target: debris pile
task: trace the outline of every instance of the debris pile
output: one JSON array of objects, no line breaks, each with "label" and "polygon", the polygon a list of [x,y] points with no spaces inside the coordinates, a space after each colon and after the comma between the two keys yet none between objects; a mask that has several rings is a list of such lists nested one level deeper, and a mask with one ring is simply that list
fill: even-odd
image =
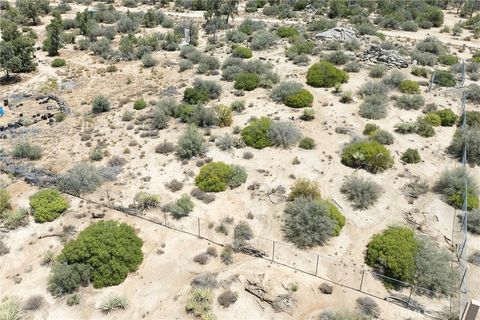
[{"label": "debris pile", "polygon": [[368,61],[376,63],[381,63],[387,65],[388,67],[405,68],[409,66],[410,62],[406,59],[404,57],[400,56],[398,52],[394,50],[388,50],[384,49],[379,46],[373,45],[368,49],[358,55],[357,58],[358,60],[363,62]]}]

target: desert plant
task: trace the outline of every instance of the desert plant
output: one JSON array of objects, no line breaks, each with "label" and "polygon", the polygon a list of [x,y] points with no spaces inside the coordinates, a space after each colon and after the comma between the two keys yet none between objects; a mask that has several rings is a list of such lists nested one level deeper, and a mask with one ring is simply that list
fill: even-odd
[{"label": "desert plant", "polygon": [[390,151],[376,141],[361,141],[359,142],[354,142],[347,145],[344,149],[342,155],[342,163],[350,167],[357,168],[362,168],[372,173],[376,173],[381,172],[393,166],[394,161],[390,154]]},{"label": "desert plant", "polygon": [[113,221],[102,221],[92,224],[78,234],[77,238],[67,243],[58,258],[60,265],[67,267],[78,264],[82,264],[91,270],[91,277],[89,277],[95,288],[100,288],[108,286],[116,285],[124,281],[129,272],[135,271],[143,260],[143,254],[141,250],[143,242],[135,233],[134,229],[125,223],[120,223]]},{"label": "desert plant", "polygon": [[231,125],[233,120],[232,117],[232,109],[224,105],[218,105],[215,107],[215,111],[217,116],[217,123],[219,127],[227,127]]},{"label": "desert plant", "polygon": [[480,165],[480,126],[472,126],[474,127],[458,128],[454,135],[452,140],[447,150],[451,154],[455,156],[459,160],[463,160],[464,152],[466,146],[468,150],[468,155],[467,160],[469,164],[474,165]]},{"label": "desert plant", "polygon": [[364,128],[364,129],[362,133],[363,135],[367,135],[367,136],[371,134],[377,130],[380,129],[376,124],[371,123],[367,123]]},{"label": "desert plant", "polygon": [[369,138],[374,141],[376,141],[383,145],[388,145],[393,144],[394,140],[394,139],[393,135],[389,132],[385,130],[381,129],[379,129],[372,132],[369,134]]},{"label": "desert plant", "polygon": [[440,117],[441,121],[441,126],[452,126],[456,123],[458,116],[450,109],[442,109],[434,112]]},{"label": "desert plant", "polygon": [[360,105],[359,110],[359,115],[364,118],[378,120],[386,117],[388,108],[387,109],[386,97],[382,95],[372,95],[366,97],[364,102]]},{"label": "desert plant", "polygon": [[126,297],[115,295],[114,295],[107,297],[102,303],[100,307],[100,309],[103,313],[108,314],[109,314],[114,311],[119,310],[124,310],[128,308],[128,301]]},{"label": "desert plant", "polygon": [[284,101],[285,105],[286,105],[293,108],[303,108],[310,107],[312,106],[314,97],[313,96],[307,89],[300,89],[299,91],[293,94],[287,96],[285,100]]},{"label": "desert plant", "polygon": [[175,151],[175,145],[172,143],[165,141],[156,146],[155,148],[155,152],[161,154],[168,154],[174,151]]},{"label": "desert plant", "polygon": [[440,126],[442,121],[439,115],[435,112],[428,112],[422,119],[433,126]]},{"label": "desert plant", "polygon": [[425,103],[425,99],[420,95],[415,95],[417,94],[410,95],[406,94],[401,96],[397,98],[395,105],[397,107],[401,109],[410,110],[417,110],[421,108]]},{"label": "desert plant", "polygon": [[106,97],[102,95],[98,95],[93,99],[92,108],[92,112],[95,113],[101,113],[106,112],[110,110],[110,102],[107,97]]},{"label": "desert plant", "polygon": [[272,92],[271,96],[273,101],[278,102],[285,102],[287,98],[288,97],[297,93],[301,90],[303,86],[299,83],[295,81],[281,81],[272,91]]},{"label": "desert plant", "polygon": [[348,75],[345,71],[338,69],[332,64],[326,61],[323,61],[318,63],[313,64],[308,70],[307,75],[307,84],[314,87],[332,87],[339,83],[344,83],[348,81]]},{"label": "desert plant", "polygon": [[361,67],[359,63],[354,61],[349,61],[343,68],[343,70],[350,73],[358,73],[360,71]]},{"label": "desert plant", "polygon": [[368,297],[361,297],[356,299],[356,304],[363,314],[376,318],[380,317],[380,309],[378,305],[372,298]]},{"label": "desert plant", "polygon": [[309,137],[305,137],[301,139],[298,146],[303,149],[305,149],[309,150],[314,149],[316,145],[314,139],[313,139]]},{"label": "desert plant", "polygon": [[431,137],[435,135],[435,130],[431,123],[426,120],[425,118],[421,117],[419,117],[415,123],[415,132],[419,135],[426,138]]},{"label": "desert plant", "polygon": [[429,191],[429,187],[428,183],[424,180],[417,178],[415,178],[407,183],[402,187],[402,191],[404,195],[411,199],[418,199],[421,195],[425,194]]},{"label": "desert plant", "polygon": [[67,201],[63,198],[57,190],[53,189],[43,189],[33,195],[30,199],[30,204],[35,221],[36,222],[40,223],[52,221],[59,217],[69,206]]},{"label": "desert plant", "polygon": [[243,129],[241,134],[243,139],[247,146],[250,146],[257,149],[262,149],[271,146],[272,144],[268,137],[268,133],[269,133],[272,122],[269,118],[265,117],[261,117],[263,118],[255,119],[251,120],[249,124]]},{"label": "desert plant", "polygon": [[87,163],[79,163],[73,167],[64,175],[59,178],[58,185],[59,189],[63,192],[70,193],[76,195],[81,195],[86,193],[90,193],[94,191],[102,184],[104,180],[99,171],[96,167]]},{"label": "desert plant", "polygon": [[480,101],[480,86],[474,83],[473,83],[468,86],[466,92],[465,90],[466,99],[470,101],[475,103],[479,103]]},{"label": "desert plant", "polygon": [[236,112],[240,112],[244,110],[245,108],[245,100],[237,100],[231,103],[231,109]]},{"label": "desert plant", "polygon": [[220,257],[223,263],[227,265],[233,263],[233,257],[234,251],[232,246],[228,245],[226,245],[222,250]]},{"label": "desert plant", "polygon": [[235,81],[234,88],[238,90],[244,90],[249,91],[253,90],[259,86],[260,84],[260,79],[258,75],[254,73],[242,72],[235,77]]},{"label": "desert plant", "polygon": [[472,210],[468,213],[467,226],[467,230],[472,233],[477,235],[480,234],[480,209],[477,208]]},{"label": "desert plant", "polygon": [[252,57],[252,50],[249,48],[244,47],[240,46],[236,46],[232,51],[232,56],[235,57],[241,58],[248,59]]},{"label": "desert plant", "polygon": [[137,193],[134,198],[135,206],[141,210],[147,210],[158,207],[160,203],[160,198],[158,195],[145,192],[142,191]]},{"label": "desert plant", "polygon": [[415,163],[419,163],[421,160],[421,159],[420,155],[417,149],[413,149],[409,148],[402,154],[401,159],[402,161],[409,164]]},{"label": "desert plant", "polygon": [[44,300],[43,296],[39,295],[34,295],[32,296],[31,296],[25,301],[23,305],[23,309],[27,311],[34,311],[39,310],[42,305],[44,301]]},{"label": "desert plant", "polygon": [[232,149],[233,145],[233,140],[232,136],[227,133],[226,134],[220,137],[215,140],[215,144],[220,150],[224,150],[223,151]]},{"label": "desert plant", "polygon": [[294,27],[290,26],[280,26],[277,30],[277,35],[281,38],[291,38],[295,37],[299,35],[299,31]]},{"label": "desert plant", "polygon": [[392,71],[382,79],[382,82],[388,86],[392,88],[399,88],[401,83],[406,77],[404,74],[397,70],[394,70]]},{"label": "desert plant", "polygon": [[368,179],[365,179],[355,175],[351,175],[345,179],[341,186],[340,191],[347,196],[347,199],[352,202],[354,208],[356,209],[363,210],[367,209],[375,204],[383,192],[383,190],[381,186],[373,181]]},{"label": "desert plant", "polygon": [[314,199],[310,199],[303,197],[299,197],[287,205],[285,212],[286,217],[283,228],[284,233],[287,240],[293,243],[300,248],[308,248],[319,245],[324,245],[330,237],[338,235],[345,222],[343,215],[331,204],[325,201]]},{"label": "desert plant", "polygon": [[194,126],[188,126],[186,130],[180,137],[177,144],[177,150],[176,152],[179,157],[183,159],[189,159],[195,156],[204,154],[206,149],[203,138]]},{"label": "desert plant", "polygon": [[142,110],[146,108],[147,106],[146,102],[142,99],[137,99],[139,100],[135,100],[133,107],[136,110]]},{"label": "desert plant", "polygon": [[4,227],[10,230],[12,230],[16,229],[21,226],[24,226],[28,224],[28,216],[29,212],[28,209],[22,208],[18,208],[15,210],[7,210],[2,213],[0,213],[0,221],[3,221]]},{"label": "desert plant", "polygon": [[403,93],[412,94],[416,94],[420,93],[420,88],[418,82],[411,80],[405,79],[407,80],[403,80],[400,84],[400,91]]},{"label": "desert plant", "polygon": [[296,198],[303,197],[309,199],[321,199],[321,195],[318,183],[314,181],[307,179],[297,179],[291,187],[291,191],[288,197],[288,200],[291,201],[295,200]]},{"label": "desert plant", "polygon": [[451,72],[441,70],[437,70],[434,77],[433,82],[443,87],[453,87],[456,85],[456,81],[454,76]]},{"label": "desert plant", "polygon": [[268,139],[272,145],[284,148],[287,148],[292,145],[297,144],[301,137],[300,131],[292,124],[287,122],[273,122],[270,126],[269,130],[267,135]]},{"label": "desert plant", "polygon": [[251,48],[254,50],[263,50],[269,48],[270,48],[275,45],[278,39],[278,37],[270,32],[265,30],[260,30],[255,32],[252,36],[250,43]]},{"label": "desert plant", "polygon": [[186,306],[186,311],[191,314],[201,319],[207,320],[210,319],[214,319],[212,312],[213,293],[211,289],[207,288],[196,287],[191,290],[188,298]]},{"label": "desert plant", "polygon": [[191,199],[187,194],[183,194],[176,202],[170,205],[169,205],[168,209],[172,215],[175,219],[179,219],[186,216],[193,210],[194,204]]},{"label": "desert plant", "polygon": [[0,187],[0,216],[6,211],[11,209],[11,199],[10,195],[6,189],[1,189]]},{"label": "desert plant", "polygon": [[413,67],[411,72],[413,75],[425,78],[428,78],[429,72],[430,71],[426,68],[422,67]]},{"label": "desert plant", "polygon": [[56,58],[52,60],[51,65],[52,67],[56,68],[65,66],[66,62],[64,59],[58,58]]},{"label": "desert plant", "polygon": [[383,96],[387,95],[389,90],[388,86],[383,83],[384,82],[376,81],[370,81],[363,84],[362,85],[358,90],[358,94],[363,97],[374,96]]},{"label": "desert plant", "polygon": [[383,76],[385,72],[385,67],[382,65],[377,64],[373,66],[372,66],[369,71],[369,76],[373,78],[379,78],[383,77]]},{"label": "desert plant", "polygon": [[478,190],[478,186],[476,181],[472,175],[462,167],[461,167],[450,170],[444,171],[440,176],[433,188],[434,191],[443,195],[445,201],[455,207],[461,209],[463,205],[465,193],[465,186],[468,186],[467,201],[468,206],[467,209],[471,209],[479,207]]},{"label": "desert plant", "polygon": [[23,312],[20,298],[13,296],[4,296],[0,302],[0,319],[5,320],[19,320],[23,319]]},{"label": "desert plant", "polygon": [[72,293],[76,290],[81,286],[86,286],[90,283],[91,273],[91,269],[89,265],[78,263],[69,264],[69,265],[61,263],[56,263],[52,268],[51,272],[48,279],[48,284],[47,288],[50,293],[56,297],[60,297]]},{"label": "desert plant", "polygon": [[438,62],[445,65],[453,65],[457,63],[458,63],[459,59],[457,56],[449,54],[443,54],[438,57]]},{"label": "desert plant", "polygon": [[349,56],[342,51],[338,51],[340,50],[329,53],[325,56],[325,60],[335,65],[342,65],[346,64],[349,60]]},{"label": "desert plant", "polygon": [[218,302],[222,307],[227,308],[236,302],[238,298],[238,294],[237,293],[232,291],[229,289],[228,289],[224,291],[218,296]]},{"label": "desert plant", "polygon": [[226,190],[227,186],[234,188],[242,184],[246,181],[247,175],[245,171],[242,167],[234,165],[228,165],[222,162],[211,162],[201,167],[199,174],[195,179],[195,184],[200,190],[208,192],[218,192]]},{"label": "desert plant", "polygon": [[192,287],[209,288],[213,289],[218,287],[220,285],[219,284],[216,278],[218,274],[216,274],[208,272],[206,273],[202,273],[198,275],[194,278],[192,280],[190,283]]},{"label": "desert plant", "polygon": [[27,142],[22,142],[14,145],[12,152],[12,156],[19,159],[23,159],[36,160],[40,159],[42,155],[42,150],[40,146],[31,144]]}]

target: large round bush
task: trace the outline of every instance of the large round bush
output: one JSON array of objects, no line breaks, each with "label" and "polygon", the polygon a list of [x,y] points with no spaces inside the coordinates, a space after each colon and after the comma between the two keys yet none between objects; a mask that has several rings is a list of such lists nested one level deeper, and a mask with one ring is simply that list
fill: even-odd
[{"label": "large round bush", "polygon": [[260,79],[258,75],[254,73],[242,72],[235,77],[235,81],[234,88],[238,90],[244,90],[249,91],[253,90],[258,87],[260,83]]},{"label": "large round bush", "polygon": [[246,145],[250,146],[257,149],[260,149],[271,146],[272,144],[268,136],[272,122],[269,118],[263,117],[261,118],[250,121],[249,125],[245,127],[242,131],[242,137]]},{"label": "large round bush", "polygon": [[377,271],[387,276],[403,281],[409,282],[413,280],[415,269],[415,257],[417,250],[417,243],[414,237],[414,233],[410,228],[404,227],[391,227],[382,233],[374,235],[367,246],[366,263]]},{"label": "large round bush", "polygon": [[338,69],[332,64],[325,61],[313,64],[308,70],[307,75],[307,84],[314,87],[332,87],[339,83],[344,83],[348,81],[348,75],[345,71]]},{"label": "large round bush", "polygon": [[68,207],[68,203],[61,195],[57,190],[53,189],[44,189],[34,194],[30,199],[30,204],[35,221],[36,222],[40,223],[52,221],[59,217]]},{"label": "large round bush", "polygon": [[246,182],[247,174],[243,167],[235,165],[228,165],[222,162],[210,162],[202,167],[199,173],[195,179],[196,186],[201,190],[207,192],[218,192],[226,190],[228,186],[235,188]]},{"label": "large round bush", "polygon": [[314,97],[313,96],[307,89],[300,89],[299,91],[294,94],[287,96],[285,100],[285,105],[286,105],[293,108],[301,108],[310,107],[312,106]]},{"label": "large round bush", "polygon": [[58,258],[59,262],[67,265],[76,264],[83,264],[91,267],[91,281],[95,288],[99,288],[117,285],[123,282],[129,273],[136,270],[143,260],[143,254],[141,250],[143,242],[135,233],[133,228],[126,224],[113,221],[102,221],[91,225],[79,233],[78,238],[67,243]]},{"label": "large round bush", "polygon": [[343,151],[341,160],[344,165],[355,168],[362,168],[373,173],[381,172],[393,166],[394,161],[388,149],[387,149],[377,141],[361,141],[347,145]]}]

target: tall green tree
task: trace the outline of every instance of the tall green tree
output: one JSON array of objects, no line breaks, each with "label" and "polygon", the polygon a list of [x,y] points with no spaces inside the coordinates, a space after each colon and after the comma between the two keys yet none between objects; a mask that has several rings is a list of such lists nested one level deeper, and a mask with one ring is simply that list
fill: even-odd
[{"label": "tall green tree", "polygon": [[16,0],[16,6],[19,11],[26,19],[30,21],[32,25],[37,25],[40,21],[39,17],[43,14],[48,13],[49,9],[49,0]]},{"label": "tall green tree", "polygon": [[47,33],[47,37],[43,43],[43,49],[47,51],[49,56],[53,56],[58,55],[58,50],[63,47],[63,43],[61,35],[63,31],[63,22],[59,12],[55,12],[52,19],[50,24],[46,26]]},{"label": "tall green tree", "polygon": [[7,22],[2,21],[0,25],[0,30],[2,34],[2,39],[0,42],[0,69],[4,72],[7,79],[10,79],[10,73],[28,72],[35,70],[35,64],[33,61],[33,56],[34,48],[33,50],[34,41],[30,38],[21,34],[18,29],[17,25],[11,21]]}]

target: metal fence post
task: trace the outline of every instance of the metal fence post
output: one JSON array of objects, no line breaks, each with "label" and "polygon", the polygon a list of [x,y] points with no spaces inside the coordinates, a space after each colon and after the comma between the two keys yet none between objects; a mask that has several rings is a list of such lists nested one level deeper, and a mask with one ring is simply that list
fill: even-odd
[{"label": "metal fence post", "polygon": [[362,291],[363,284],[365,272],[364,268],[362,271],[362,275],[361,280],[359,291]]},{"label": "metal fence post", "polygon": [[167,219],[166,212],[164,212],[164,225],[167,226]]},{"label": "metal fence post", "polygon": [[413,285],[411,285],[411,288],[409,296],[407,303],[407,306],[410,306],[410,303],[413,290]]},{"label": "metal fence post", "polygon": [[198,237],[201,237],[200,230],[200,218],[197,217],[197,223],[198,233]]},{"label": "metal fence post", "polygon": [[275,241],[273,241],[272,246],[272,261],[276,260],[275,259]]},{"label": "metal fence post", "polygon": [[319,255],[317,253],[316,265],[315,276],[317,276],[318,272],[319,259]]}]

